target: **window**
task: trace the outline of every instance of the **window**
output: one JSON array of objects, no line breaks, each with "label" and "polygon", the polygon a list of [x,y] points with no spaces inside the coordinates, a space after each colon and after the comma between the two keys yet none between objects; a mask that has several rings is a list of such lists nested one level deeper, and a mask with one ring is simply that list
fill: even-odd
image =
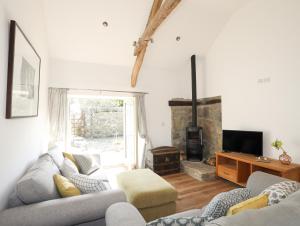
[{"label": "window", "polygon": [[68,130],[67,141],[67,146],[73,151],[83,151],[100,153],[102,166],[114,166],[122,164],[126,164],[133,161],[134,156],[135,134],[134,112],[133,107],[134,106],[132,97],[111,97],[92,95],[75,95],[68,95],[69,109],[67,126]]}]

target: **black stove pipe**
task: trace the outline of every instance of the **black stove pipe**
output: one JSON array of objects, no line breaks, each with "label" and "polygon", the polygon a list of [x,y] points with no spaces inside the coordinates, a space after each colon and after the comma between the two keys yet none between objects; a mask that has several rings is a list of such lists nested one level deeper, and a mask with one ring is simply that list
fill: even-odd
[{"label": "black stove pipe", "polygon": [[192,92],[192,127],[196,128],[197,126],[197,94],[196,77],[196,57],[197,56],[193,55],[191,57],[191,70]]}]

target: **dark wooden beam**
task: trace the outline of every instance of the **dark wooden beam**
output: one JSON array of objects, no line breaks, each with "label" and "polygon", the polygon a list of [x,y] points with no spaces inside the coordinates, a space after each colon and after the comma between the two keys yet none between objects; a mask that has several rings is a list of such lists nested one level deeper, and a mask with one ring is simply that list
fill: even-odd
[{"label": "dark wooden beam", "polygon": [[[168,105],[172,107],[173,106],[192,106],[192,101],[190,100],[186,100],[182,99],[184,100],[170,100],[168,103]],[[221,103],[221,99],[211,99],[207,100],[197,100],[197,106],[204,105],[209,105],[214,104]]]}]

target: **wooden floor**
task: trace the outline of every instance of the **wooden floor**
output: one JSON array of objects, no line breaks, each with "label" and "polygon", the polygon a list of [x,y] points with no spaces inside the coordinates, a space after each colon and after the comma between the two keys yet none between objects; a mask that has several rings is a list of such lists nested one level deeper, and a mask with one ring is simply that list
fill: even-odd
[{"label": "wooden floor", "polygon": [[179,173],[177,174],[169,175],[162,177],[165,179],[175,187],[178,192],[177,208],[177,212],[181,212],[187,210],[196,208],[200,208],[208,204],[211,199],[216,195],[222,192],[231,190],[238,187],[236,185],[230,182],[226,181],[222,179],[218,179],[211,181],[202,182],[195,179],[184,173]]}]

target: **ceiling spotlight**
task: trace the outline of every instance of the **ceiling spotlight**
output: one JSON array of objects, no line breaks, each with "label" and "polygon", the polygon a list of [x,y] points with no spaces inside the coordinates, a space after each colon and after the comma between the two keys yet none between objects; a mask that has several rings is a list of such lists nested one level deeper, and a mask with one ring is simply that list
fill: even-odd
[{"label": "ceiling spotlight", "polygon": [[176,38],[176,41],[180,41],[181,39],[180,35],[179,37],[178,35]]},{"label": "ceiling spotlight", "polygon": [[108,27],[108,23],[109,22],[105,21],[101,24],[105,27]]}]

